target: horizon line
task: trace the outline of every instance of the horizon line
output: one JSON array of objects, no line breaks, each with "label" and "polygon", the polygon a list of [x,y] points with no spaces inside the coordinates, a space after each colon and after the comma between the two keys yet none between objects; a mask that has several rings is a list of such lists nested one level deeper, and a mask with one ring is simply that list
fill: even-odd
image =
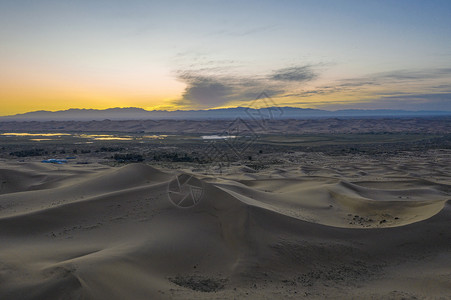
[{"label": "horizon line", "polygon": [[125,107],[94,108],[80,108],[72,107],[67,109],[53,110],[47,110],[43,109],[39,110],[34,110],[21,113],[12,114],[4,115],[0,115],[0,117],[10,117],[28,114],[31,113],[44,112],[51,113],[66,112],[72,110],[76,110],[81,111],[85,110],[96,111],[103,111],[117,109],[137,109],[141,110],[145,112],[179,112],[202,111],[210,111],[232,109],[237,109],[241,108],[246,109],[263,109],[276,108],[281,109],[285,108],[305,110],[312,110],[329,112],[352,111],[392,111],[415,112],[434,112],[451,113],[451,110],[412,110],[404,109],[382,108],[351,108],[330,110],[326,109],[314,108],[306,108],[291,106],[270,106],[259,108],[255,108],[247,106],[223,107],[210,108],[178,109],[173,110],[161,109],[155,109],[149,110],[142,107],[132,106],[127,106]]}]

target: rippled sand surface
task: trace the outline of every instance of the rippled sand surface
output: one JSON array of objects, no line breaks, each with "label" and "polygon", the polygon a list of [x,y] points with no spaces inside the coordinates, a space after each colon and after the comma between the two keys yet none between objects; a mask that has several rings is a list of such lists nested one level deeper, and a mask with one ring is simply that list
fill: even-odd
[{"label": "rippled sand surface", "polygon": [[15,162],[3,161],[0,165],[0,298],[7,299],[295,299],[303,297],[314,299],[335,298],[378,299],[426,298],[449,299],[451,292],[451,159],[450,153],[439,151],[431,154],[377,158],[358,156],[329,157],[319,155],[287,155],[281,158],[285,163],[258,170],[236,164],[223,169],[196,169],[186,166],[177,170],[159,169],[143,164],[131,164],[120,167],[111,167],[98,164],[82,165],[51,165],[34,162]]}]

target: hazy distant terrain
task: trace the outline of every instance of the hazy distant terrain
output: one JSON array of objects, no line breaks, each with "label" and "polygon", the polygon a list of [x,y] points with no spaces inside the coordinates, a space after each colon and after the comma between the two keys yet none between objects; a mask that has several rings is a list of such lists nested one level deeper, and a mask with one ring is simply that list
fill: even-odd
[{"label": "hazy distant terrain", "polygon": [[71,120],[83,121],[98,120],[149,120],[174,119],[179,120],[234,119],[238,116],[244,119],[257,119],[261,118],[272,119],[303,119],[320,118],[343,117],[403,117],[426,116],[451,116],[451,111],[419,111],[397,110],[384,109],[376,110],[365,110],[353,109],[332,111],[316,109],[307,109],[291,107],[275,107],[266,105],[259,103],[263,108],[242,107],[219,109],[197,110],[188,110],[166,111],[162,110],[148,111],[141,108],[112,108],[103,110],[91,109],[72,109],[54,112],[48,111],[37,111],[8,116],[0,117],[0,121],[4,120],[31,121],[48,121],[52,120],[56,121]]},{"label": "hazy distant terrain", "polygon": [[126,132],[161,133],[173,133],[177,134],[190,133],[223,134],[239,131],[247,131],[262,134],[294,134],[317,133],[360,133],[395,132],[436,133],[451,133],[451,115],[441,117],[371,118],[335,118],[307,119],[301,120],[297,119],[275,120],[248,119],[220,120],[129,120],[75,121],[4,121],[0,121],[0,132],[7,132],[96,132],[103,131]]}]

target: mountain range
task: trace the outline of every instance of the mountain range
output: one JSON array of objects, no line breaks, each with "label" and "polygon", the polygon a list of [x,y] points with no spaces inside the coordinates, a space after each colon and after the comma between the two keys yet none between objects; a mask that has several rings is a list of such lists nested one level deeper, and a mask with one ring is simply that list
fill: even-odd
[{"label": "mountain range", "polygon": [[186,120],[207,120],[216,119],[227,120],[239,117],[246,119],[254,118],[259,119],[302,119],[321,118],[340,117],[344,118],[367,117],[407,117],[430,116],[447,116],[451,115],[451,111],[419,111],[397,110],[380,109],[376,110],[361,110],[357,109],[339,110],[332,111],[316,109],[288,107],[272,107],[256,108],[242,107],[201,110],[179,110],[173,111],[157,110],[149,111],[141,108],[130,107],[126,108],[111,108],[102,110],[94,109],[71,109],[52,112],[43,110],[7,116],[0,117],[0,121],[72,121],[111,120],[161,120],[165,119]]}]

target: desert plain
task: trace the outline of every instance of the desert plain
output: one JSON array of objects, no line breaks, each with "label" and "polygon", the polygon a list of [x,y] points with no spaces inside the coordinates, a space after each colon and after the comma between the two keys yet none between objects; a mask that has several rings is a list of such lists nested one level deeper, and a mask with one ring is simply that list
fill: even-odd
[{"label": "desert plain", "polygon": [[276,124],[270,130],[230,128],[230,124],[187,123],[148,128],[138,121],[132,124],[108,122],[108,128],[84,124],[42,122],[25,124],[0,123],[0,299],[375,299],[451,299],[451,124],[449,119],[385,120],[371,130],[364,126],[369,120],[341,120],[333,119],[316,123],[284,122],[283,128]]}]

